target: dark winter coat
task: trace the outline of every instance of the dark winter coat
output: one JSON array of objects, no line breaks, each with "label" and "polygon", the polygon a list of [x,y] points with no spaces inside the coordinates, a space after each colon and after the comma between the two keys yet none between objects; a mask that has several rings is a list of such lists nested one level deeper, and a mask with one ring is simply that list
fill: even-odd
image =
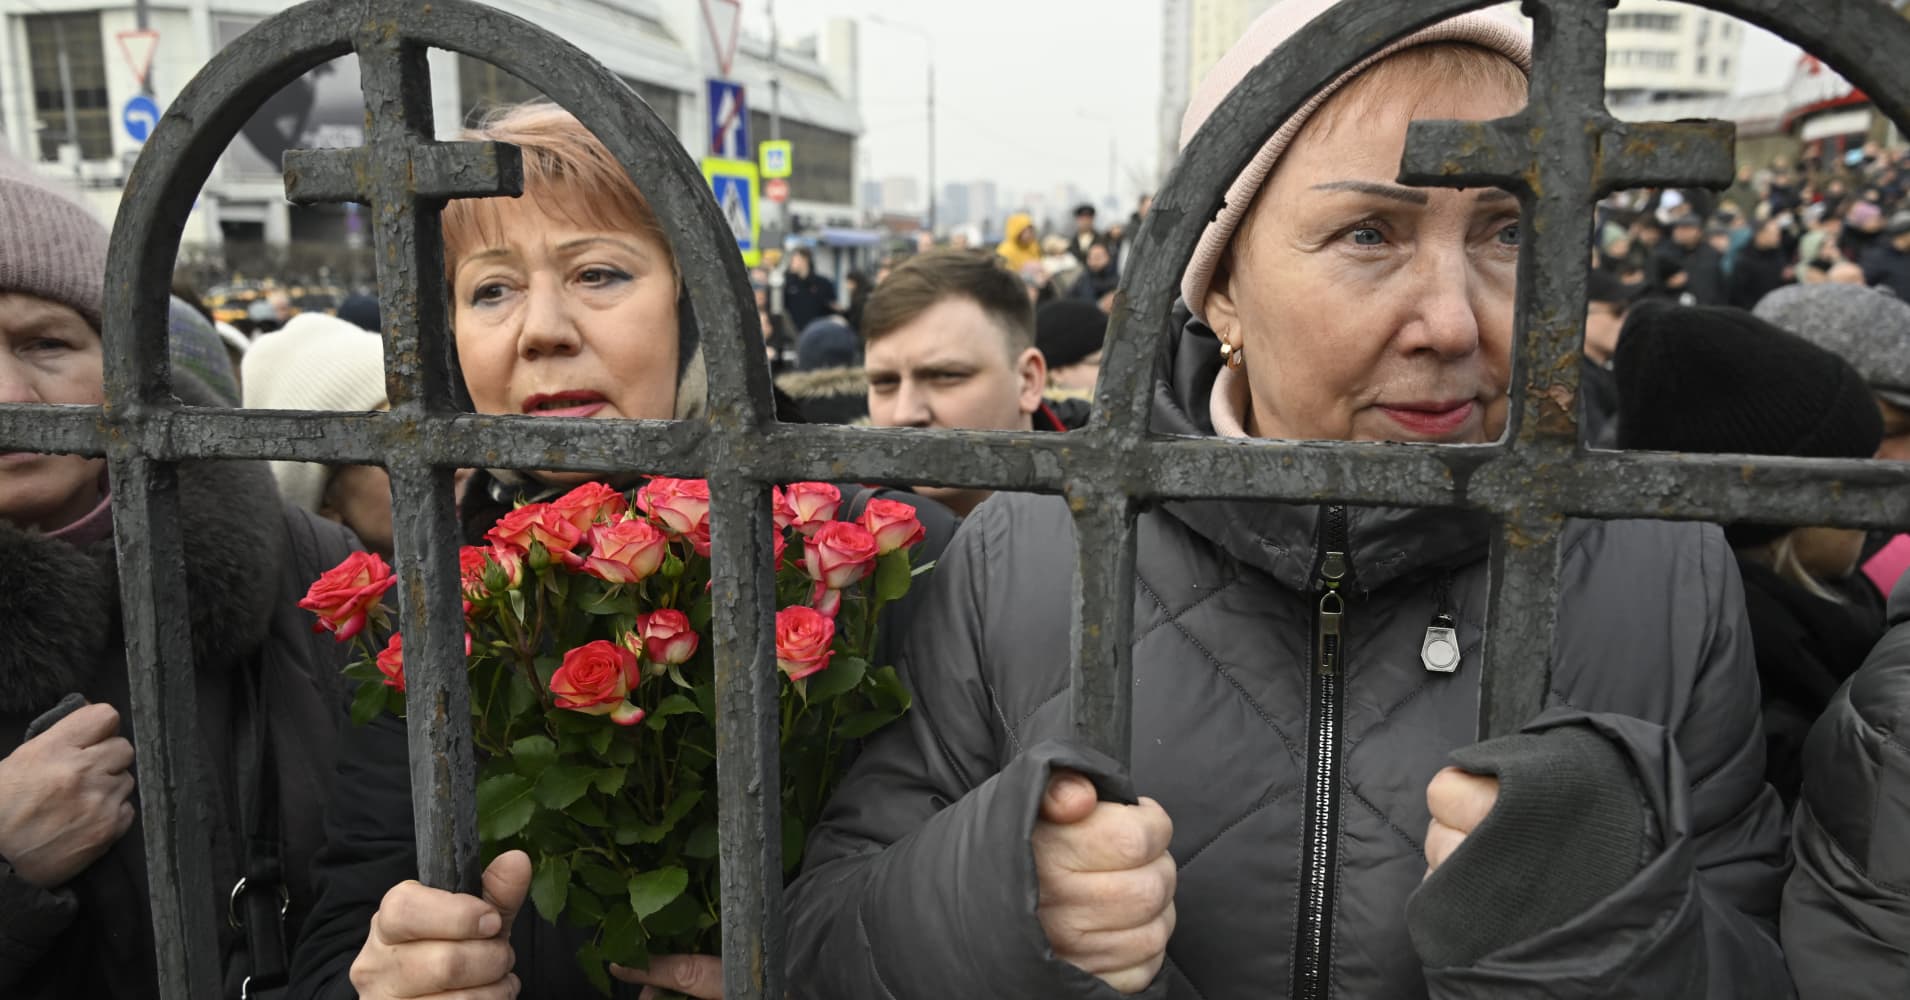
[{"label": "dark winter coat", "polygon": [[835,284],[827,278],[813,273],[802,278],[789,273],[785,277],[782,295],[784,312],[794,330],[802,330],[815,320],[836,311],[837,290]]},{"label": "dark winter coat", "polygon": [[1910,254],[1898,250],[1888,238],[1879,238],[1864,251],[1861,262],[1867,285],[1889,287],[1901,300],[1910,301]]},{"label": "dark winter coat", "polygon": [[[1451,753],[1475,740],[1489,528],[1478,518],[1433,510],[1351,510],[1343,522],[1317,508],[1244,501],[1165,502],[1140,514],[1134,597],[1132,770],[1069,743],[1068,666],[1074,523],[1062,498],[1002,495],[972,513],[941,564],[904,656],[916,708],[864,752],[810,841],[803,874],[788,896],[792,989],[810,1000],[931,1000],[966,997],[1117,998],[1110,988],[1053,955],[1040,928],[1029,838],[1051,768],[1094,776],[1105,798],[1151,795],[1174,820],[1178,925],[1148,999],[1227,1000],[1289,995],[1298,953],[1325,958],[1326,995],[1350,998],[1764,998],[1790,993],[1773,926],[1786,868],[1781,805],[1763,782],[1756,682],[1733,557],[1715,527],[1649,522],[1571,522],[1564,542],[1558,648],[1545,717],[1530,727],[1619,760],[1602,806],[1574,816],[1568,793],[1543,811],[1511,808],[1546,782],[1505,781],[1498,808],[1467,844],[1499,842],[1490,853],[1457,853],[1434,875],[1446,892],[1414,894],[1425,875],[1426,787]],[[1630,810],[1652,845],[1625,857],[1621,876],[1572,918],[1520,938],[1494,939],[1519,909],[1580,888],[1560,873],[1584,870],[1573,824],[1608,819],[1605,809]],[[1156,431],[1211,435],[1205,404],[1219,363],[1212,334],[1189,333],[1156,400]],[[1320,536],[1344,523],[1351,565],[1340,666],[1323,675],[1312,668]],[[1420,645],[1443,588],[1458,624],[1464,659],[1453,675],[1423,669]],[[1296,946],[1303,916],[1325,919],[1323,952]],[[1454,919],[1407,921],[1412,907]],[[1425,953],[1472,957],[1428,963]]]},{"label": "dark winter coat", "polygon": [[1790,265],[1791,257],[1781,248],[1761,249],[1753,245],[1747,245],[1738,252],[1729,277],[1727,297],[1729,305],[1749,311],[1754,308],[1763,297],[1778,288],[1790,283],[1784,272]]},{"label": "dark winter coat", "polygon": [[[324,847],[316,864],[319,899],[294,958],[294,1000],[350,1000],[357,996],[348,978],[349,967],[366,940],[371,920],[384,894],[402,881],[416,877],[415,833],[404,722],[386,713],[364,727],[353,727],[339,754],[337,782],[352,793],[338,798],[327,818]],[[564,1000],[598,995],[584,977],[574,955],[589,935],[576,927],[547,923],[527,904],[513,926],[511,940],[525,999]],[[952,514],[931,501],[898,491],[845,486],[842,517],[856,517],[874,495],[915,504],[928,535],[914,556],[919,563],[933,561],[947,544],[955,525]],[[477,543],[497,518],[511,510],[517,497],[485,471],[473,478],[461,512],[466,542]],[[917,595],[912,595],[885,611],[884,635],[905,634]],[[525,500],[553,499],[557,491]],[[636,988],[619,991],[634,998]]]},{"label": "dark winter coat", "polygon": [[[258,785],[237,773],[257,762],[253,723],[262,713],[278,790],[278,824],[289,904],[285,921],[288,948],[315,900],[310,874],[331,773],[346,647],[312,633],[312,617],[295,606],[314,579],[346,557],[355,546],[342,528],[281,503],[264,463],[183,464],[180,475],[185,562],[202,752],[188,763],[205,798],[181,800],[188,835],[210,838],[214,883],[186,887],[213,896],[221,917],[239,874],[245,828],[236,798],[251,802]],[[122,735],[132,737],[132,717],[112,538],[81,546],[0,523],[0,558],[9,582],[0,587],[0,750],[13,751],[34,718],[72,691],[116,707]],[[54,891],[43,890],[0,868],[0,995],[15,1000],[155,997],[156,975],[142,828],[138,822],[83,873]],[[227,974],[224,997],[236,997],[246,967],[234,960],[243,938],[218,921]],[[246,691],[257,689],[260,714]]]},{"label": "dark winter coat", "polygon": [[1618,391],[1615,377],[1611,369],[1588,358],[1582,358],[1580,370],[1580,394],[1583,401],[1580,416],[1580,438],[1588,447],[1615,448],[1618,413]]},{"label": "dark winter coat", "polygon": [[[1654,251],[1653,287],[1657,290],[1675,296],[1689,294],[1695,300],[1693,304],[1711,306],[1726,304],[1727,297],[1721,257],[1715,249],[1704,242],[1689,250],[1668,239],[1659,244]],[[1672,288],[1669,283],[1672,276],[1681,272],[1688,276],[1682,288]]]},{"label": "dark winter coat", "polygon": [[1897,1000],[1910,995],[1910,835],[1910,749],[1904,736],[1910,732],[1910,574],[1896,586],[1890,607],[1893,627],[1854,676],[1835,695],[1828,710],[1812,729],[1804,753],[1804,787],[1794,826],[1796,869],[1785,886],[1782,915],[1783,943],[1802,1000]]},{"label": "dark winter coat", "polygon": [[868,382],[865,370],[861,365],[788,372],[776,376],[775,386],[791,399],[805,422],[824,424],[851,424],[866,423],[868,416]]},{"label": "dark winter coat", "polygon": [[1114,264],[1100,271],[1089,270],[1084,264],[1080,274],[1073,283],[1069,291],[1069,297],[1073,299],[1097,303],[1106,295],[1117,290],[1120,280],[1120,272]]},{"label": "dark winter coat", "polygon": [[1830,704],[1834,693],[1861,664],[1883,632],[1882,616],[1871,618],[1862,606],[1821,599],[1757,561],[1741,559],[1739,564],[1745,585],[1745,595],[1764,703],[1763,719],[1766,742],[1766,777],[1788,805],[1796,799],[1801,781],[1805,740],[1812,726]]}]

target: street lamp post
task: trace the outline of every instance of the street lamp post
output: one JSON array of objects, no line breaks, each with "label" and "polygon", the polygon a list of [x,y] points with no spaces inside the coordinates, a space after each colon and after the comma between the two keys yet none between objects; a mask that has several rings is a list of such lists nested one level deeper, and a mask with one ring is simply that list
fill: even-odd
[{"label": "street lamp post", "polygon": [[924,41],[927,54],[926,67],[927,185],[927,227],[931,234],[935,232],[937,199],[936,172],[935,83],[933,37],[928,31],[914,24],[897,21],[879,14],[866,15],[872,22],[917,35]]}]

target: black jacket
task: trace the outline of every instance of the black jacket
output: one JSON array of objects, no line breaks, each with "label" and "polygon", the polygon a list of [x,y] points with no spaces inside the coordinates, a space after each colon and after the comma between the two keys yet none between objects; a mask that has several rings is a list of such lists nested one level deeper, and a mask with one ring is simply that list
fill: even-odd
[{"label": "black jacket", "polygon": [[1838,690],[1828,710],[1810,732],[1804,755],[1804,787],[1793,831],[1796,868],[1785,887],[1782,926],[1785,951],[1802,1000],[1897,1000],[1910,995],[1910,835],[1910,752],[1904,737],[1910,730],[1910,575],[1904,576],[1891,596],[1892,628],[1853,677]]},{"label": "black jacket", "polygon": [[[215,884],[188,888],[211,895],[221,917],[240,871],[245,824],[235,798],[250,802],[260,790],[256,737],[267,739],[277,792],[277,824],[289,903],[285,919],[288,949],[316,898],[309,876],[330,778],[347,648],[311,631],[312,617],[295,606],[312,582],[356,547],[342,528],[281,504],[265,463],[212,462],[182,464],[179,482],[202,754],[190,763],[205,799],[179,801],[190,830],[210,838]],[[132,718],[112,538],[81,547],[0,523],[0,559],[9,580],[0,587],[0,748],[12,752],[32,720],[71,691],[114,706],[121,715],[120,735],[132,737]],[[153,997],[157,983],[142,829],[140,822],[79,876],[53,892],[34,887],[0,865],[0,995],[13,1000]],[[243,938],[219,920],[227,977],[224,996],[233,998],[250,967],[239,953]]]},{"label": "black jacket", "polygon": [[[387,714],[362,727],[351,728],[339,755],[337,785],[351,794],[339,796],[325,822],[325,845],[317,861],[318,902],[295,955],[293,999],[352,1000],[356,995],[348,979],[349,967],[366,940],[371,918],[387,890],[416,875],[415,833],[404,722]],[[512,943],[525,999],[563,1000],[597,995],[582,974],[574,955],[588,935],[574,927],[549,924],[527,904],[512,929]],[[954,517],[932,501],[908,493],[844,485],[843,518],[858,516],[870,497],[879,496],[916,505],[927,535],[915,554],[918,564],[936,559],[954,531]],[[471,482],[461,514],[467,543],[477,544],[495,520],[512,509],[521,495],[480,471]],[[885,610],[884,636],[904,635],[922,587],[919,581],[915,593]],[[552,499],[560,490],[522,499]]]},{"label": "black jacket", "polygon": [[[1654,252],[1653,286],[1656,290],[1674,296],[1689,294],[1695,299],[1694,304],[1709,306],[1726,304],[1727,296],[1720,254],[1704,242],[1688,251],[1671,239],[1660,242]],[[1683,288],[1672,288],[1669,283],[1673,275],[1683,272],[1687,277]]]},{"label": "black jacket", "polygon": [[1763,297],[1778,288],[1790,283],[1784,272],[1790,264],[1790,256],[1781,248],[1762,249],[1748,244],[1737,253],[1728,282],[1727,304],[1747,311],[1753,309]]},{"label": "black jacket", "polygon": [[1883,619],[1863,606],[1821,599],[1754,560],[1738,560],[1745,585],[1745,597],[1763,697],[1767,779],[1789,805],[1796,799],[1801,781],[1802,758],[1806,736],[1843,682],[1859,667],[1883,632]]},{"label": "black jacket", "polygon": [[1887,237],[1879,238],[1864,251],[1861,261],[1867,285],[1889,287],[1901,300],[1910,301],[1910,255],[1896,249]]},{"label": "black jacket", "polygon": [[813,273],[804,277],[797,277],[791,274],[785,276],[782,295],[784,312],[794,330],[801,331],[816,319],[836,311],[837,289],[831,280]]},{"label": "black jacket", "polygon": [[[1036,916],[1038,892],[1028,839],[1050,769],[1063,766],[1095,777],[1105,798],[1156,797],[1174,821],[1178,924],[1149,1000],[1242,1000],[1286,995],[1299,959],[1302,919],[1322,915],[1328,993],[1344,998],[1764,998],[1790,993],[1773,923],[1786,870],[1781,805],[1764,783],[1755,676],[1735,563],[1717,528],[1652,522],[1571,523],[1564,547],[1558,644],[1546,715],[1530,729],[1618,761],[1605,806],[1514,809],[1515,780],[1507,778],[1495,814],[1467,842],[1499,845],[1453,856],[1422,892],[1427,784],[1454,751],[1474,743],[1487,580],[1488,527],[1474,516],[1429,510],[1352,510],[1341,522],[1317,508],[1244,501],[1160,502],[1139,514],[1134,588],[1132,768],[1067,743],[1073,522],[1063,499],[1001,494],[971,514],[939,568],[904,656],[916,708],[865,750],[810,839],[804,872],[788,895],[792,990],[810,1000],[941,1000],[952,996],[1117,1000],[1106,985],[1053,956]],[[1321,710],[1311,657],[1319,533],[1342,523],[1352,567],[1336,713]],[[1212,335],[1188,334],[1156,399],[1154,429],[1167,434],[1212,434],[1205,403],[1219,363]],[[1511,936],[1512,912],[1584,893],[1582,852],[1561,846],[1596,821],[1612,835],[1649,833],[1576,915]],[[1463,661],[1452,675],[1423,669],[1420,646],[1444,594],[1457,621]],[[1329,859],[1317,870],[1301,863],[1309,838]]]}]

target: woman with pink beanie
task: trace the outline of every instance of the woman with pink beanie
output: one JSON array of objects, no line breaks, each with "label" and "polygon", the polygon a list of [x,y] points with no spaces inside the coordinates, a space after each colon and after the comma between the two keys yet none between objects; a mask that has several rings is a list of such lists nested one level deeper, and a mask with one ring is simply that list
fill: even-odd
[{"label": "woman with pink beanie", "polygon": [[[798,995],[819,1000],[938,1000],[945,997],[1154,998],[1789,997],[1791,989],[1772,926],[1786,869],[1782,807],[1763,781],[1757,683],[1732,554],[1716,527],[1648,522],[1574,522],[1567,527],[1549,708],[1518,735],[1476,744],[1490,526],[1472,513],[1241,501],[1163,501],[1140,511],[1134,592],[1132,762],[1126,767],[1071,742],[1068,701],[1074,524],[1062,498],[999,495],[968,518],[943,559],[901,657],[916,700],[907,718],[871,741],[808,841],[804,873],[789,891],[790,979]],[[1505,191],[1409,188],[1396,183],[1410,121],[1501,119],[1524,107],[1531,53],[1522,27],[1474,13],[1408,35],[1318,91],[1236,178],[1183,277],[1187,324],[1175,333],[1155,396],[1153,430],[1170,435],[1479,444],[1499,439],[1506,424],[1522,206]],[[1212,70],[1188,109],[1182,145],[1247,74],[1333,0],[1279,0]]]}]

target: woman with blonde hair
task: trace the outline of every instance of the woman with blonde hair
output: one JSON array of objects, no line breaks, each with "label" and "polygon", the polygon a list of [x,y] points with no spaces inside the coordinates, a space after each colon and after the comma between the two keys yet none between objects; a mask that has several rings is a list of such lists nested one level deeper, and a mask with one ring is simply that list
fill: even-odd
[{"label": "woman with blonde hair", "polygon": [[[1668,306],[1654,302],[1633,311],[1620,338],[1613,364],[1619,396],[1619,447],[1631,449],[1830,458],[1871,458],[1882,442],[1883,424],[1876,402],[1861,375],[1841,357],[1737,309]],[[1763,700],[1766,777],[1789,806],[1798,796],[1806,735],[1841,684],[1860,666],[1885,629],[1883,604],[1843,596],[1875,591],[1837,586],[1856,572],[1866,539],[1864,530],[1736,523],[1724,527],[1745,585],[1745,598]]]}]

